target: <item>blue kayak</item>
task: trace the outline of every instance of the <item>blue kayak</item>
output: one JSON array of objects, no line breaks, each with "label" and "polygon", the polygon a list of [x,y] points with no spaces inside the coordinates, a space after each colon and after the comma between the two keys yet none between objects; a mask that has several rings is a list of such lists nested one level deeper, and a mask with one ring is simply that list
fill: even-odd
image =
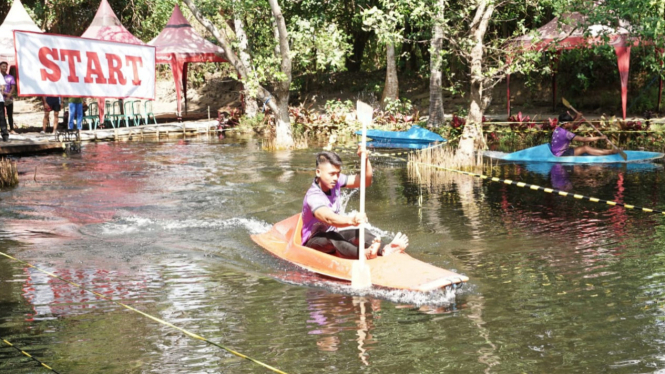
[{"label": "blue kayak", "polygon": [[[379,130],[373,129],[367,131],[367,137],[373,140],[377,147],[385,147],[389,144],[396,144],[401,148],[423,148],[430,144],[437,142],[445,142],[446,140],[439,135],[433,132],[415,125],[405,132]],[[362,135],[362,131],[357,131],[356,135]],[[397,147],[394,145],[391,148]]]},{"label": "blue kayak", "polygon": [[432,143],[415,143],[409,142],[387,141],[369,141],[367,144],[368,147],[373,148],[378,148],[401,149],[422,149],[430,147]]},{"label": "blue kayak", "polygon": [[559,163],[582,164],[632,163],[639,162],[646,162],[663,158],[665,154],[656,152],[638,151],[624,151],[628,157],[626,161],[618,154],[603,156],[571,156],[557,157],[551,152],[549,144],[548,143],[511,153],[495,152],[485,152],[484,155],[491,158],[507,161],[526,162],[542,162]]}]

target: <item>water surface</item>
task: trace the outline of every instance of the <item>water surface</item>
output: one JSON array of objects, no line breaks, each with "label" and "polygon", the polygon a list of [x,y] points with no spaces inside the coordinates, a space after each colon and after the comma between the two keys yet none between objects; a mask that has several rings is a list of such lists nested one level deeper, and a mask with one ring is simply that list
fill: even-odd
[{"label": "water surface", "polygon": [[[0,192],[0,250],[70,280],[288,372],[384,373],[651,372],[665,369],[664,325],[665,237],[663,217],[441,172],[422,179],[412,178],[405,164],[375,161],[375,183],[368,191],[367,211],[375,231],[388,239],[399,231],[409,234],[412,256],[469,276],[472,280],[453,295],[442,292],[423,294],[377,291],[357,297],[347,286],[317,278],[271,256],[251,241],[249,235],[267,231],[273,223],[298,212],[312,178],[315,149],[289,152],[263,152],[256,140],[228,139],[169,143],[102,143],[85,145],[81,154],[19,158],[21,186]],[[21,264],[0,257],[0,335],[62,373],[255,373],[267,370]],[[494,175],[630,204],[665,209],[661,165],[642,168],[565,166],[553,169],[537,165],[499,165]],[[0,346],[0,373],[31,373],[48,371],[4,344]],[[347,210],[357,210],[358,194],[351,194]],[[355,168],[352,155],[344,154],[346,170]]]}]

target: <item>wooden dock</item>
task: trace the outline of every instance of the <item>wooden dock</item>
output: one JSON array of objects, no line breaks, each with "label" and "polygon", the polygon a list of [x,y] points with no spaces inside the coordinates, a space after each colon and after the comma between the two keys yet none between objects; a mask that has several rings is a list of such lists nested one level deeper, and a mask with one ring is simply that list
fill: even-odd
[{"label": "wooden dock", "polygon": [[166,123],[154,125],[147,125],[80,131],[80,140],[75,140],[73,136],[66,136],[63,132],[58,136],[51,134],[27,133],[9,136],[9,141],[5,142],[0,141],[0,155],[13,155],[30,154],[44,152],[62,151],[66,149],[68,143],[75,141],[85,142],[102,141],[134,141],[168,139],[183,138],[210,135],[216,135],[218,131],[217,127],[218,123],[217,120],[175,123]]}]

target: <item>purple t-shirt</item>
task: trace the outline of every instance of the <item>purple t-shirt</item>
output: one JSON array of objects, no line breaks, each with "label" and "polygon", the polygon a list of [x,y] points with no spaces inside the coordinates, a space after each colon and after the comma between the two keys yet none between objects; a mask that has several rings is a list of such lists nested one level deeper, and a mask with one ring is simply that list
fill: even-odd
[{"label": "purple t-shirt", "polygon": [[306,194],[303,202],[302,217],[303,222],[302,231],[302,244],[306,243],[314,234],[321,232],[333,231],[337,229],[319,220],[314,216],[314,212],[321,207],[327,207],[337,214],[341,213],[341,188],[347,185],[348,176],[344,174],[340,173],[337,183],[329,192],[329,194],[324,193],[314,180]]},{"label": "purple t-shirt", "polygon": [[550,145],[552,153],[559,158],[567,150],[568,150],[571,142],[576,135],[573,133],[561,127],[556,127],[553,132]]},{"label": "purple t-shirt", "polygon": [[15,78],[11,75],[9,74],[5,74],[7,75],[4,75],[5,84],[6,84],[4,89],[3,94],[8,94],[11,90],[13,85],[14,87],[16,84]]}]

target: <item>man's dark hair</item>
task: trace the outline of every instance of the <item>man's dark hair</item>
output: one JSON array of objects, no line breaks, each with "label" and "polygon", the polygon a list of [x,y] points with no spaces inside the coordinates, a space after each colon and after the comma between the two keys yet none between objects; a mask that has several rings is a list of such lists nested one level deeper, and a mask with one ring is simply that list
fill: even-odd
[{"label": "man's dark hair", "polygon": [[1,63],[0,61],[0,65],[1,65],[5,64],[8,65],[8,62],[6,61],[2,61]]},{"label": "man's dark hair", "polygon": [[324,151],[317,154],[316,159],[316,165],[317,169],[320,165],[327,164],[331,164],[337,167],[342,167],[342,161],[340,157],[336,153],[328,151]]},{"label": "man's dark hair", "polygon": [[558,121],[561,125],[561,123],[570,122],[574,120],[572,117],[569,113],[563,113],[559,115]]}]

